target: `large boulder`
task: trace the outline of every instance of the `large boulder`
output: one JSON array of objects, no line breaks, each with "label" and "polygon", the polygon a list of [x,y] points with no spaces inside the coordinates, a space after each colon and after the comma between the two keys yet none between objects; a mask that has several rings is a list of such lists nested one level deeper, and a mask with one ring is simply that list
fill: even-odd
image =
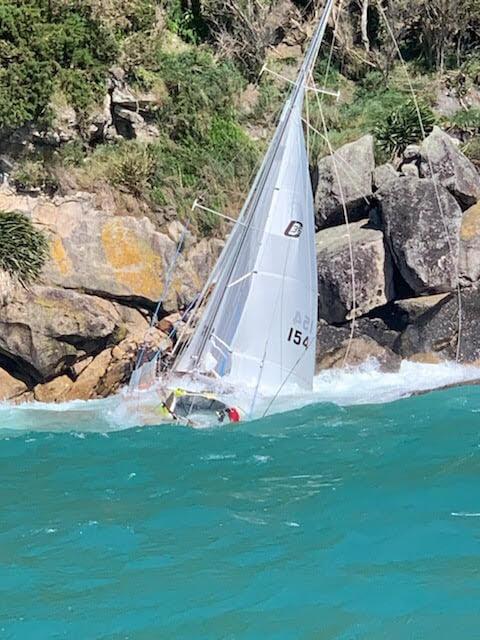
[{"label": "large boulder", "polygon": [[318,229],[334,225],[344,224],[345,220],[343,203],[345,203],[350,220],[357,220],[365,217],[368,206],[368,199],[372,194],[372,179],[375,168],[374,147],[373,136],[367,135],[355,142],[343,146],[332,155],[321,159],[318,165],[318,170],[315,200],[316,218],[316,224]]},{"label": "large boulder", "polygon": [[348,337],[341,341],[340,345],[332,347],[330,350],[321,352],[316,361],[316,372],[327,369],[337,369],[346,367],[351,368],[357,368],[366,363],[373,360],[379,364],[381,371],[386,372],[394,372],[399,370],[401,364],[401,360],[400,356],[387,347],[381,345],[371,338],[366,336],[352,338]]},{"label": "large boulder", "polygon": [[95,356],[80,362],[71,369],[68,375],[61,375],[48,382],[36,385],[34,389],[34,399],[46,403],[61,402],[77,400],[86,400],[105,397],[117,392],[122,386],[128,382],[136,362],[138,352],[141,347],[147,360],[159,350],[164,351],[172,346],[171,341],[163,334],[155,329],[151,329],[145,337],[141,332],[137,335],[132,334],[116,346],[105,349]]},{"label": "large boulder", "polygon": [[478,329],[478,319],[480,315],[480,292],[478,288],[473,287],[462,291],[460,306],[458,294],[454,293],[445,298],[432,308],[418,318],[413,324],[409,325],[400,338],[398,345],[399,351],[403,357],[414,358],[428,353],[430,358],[434,356],[446,360],[455,360],[458,352],[460,363],[480,364],[480,333]]},{"label": "large boulder", "polygon": [[[42,284],[63,287],[123,301],[151,306],[163,296],[165,309],[169,312],[177,309],[179,299],[191,299],[203,286],[207,275],[213,267],[222,245],[218,240],[204,240],[194,246],[189,242],[184,252],[176,257],[177,243],[167,235],[157,231],[149,219],[106,214],[97,210],[89,194],[76,194],[72,197],[51,199],[40,197],[20,196],[4,188],[0,193],[0,210],[18,210],[28,215],[51,236],[51,260],[47,263],[42,276]],[[175,258],[174,280],[164,292],[166,276]]]},{"label": "large boulder", "polygon": [[[148,218],[116,215],[99,211],[94,205],[93,197],[89,194],[77,193],[73,196],[49,198],[19,195],[8,189],[0,189],[0,210],[16,210],[24,213],[49,234],[51,259],[45,267],[42,276],[42,284],[62,287],[151,308],[162,297],[164,310],[167,314],[176,311],[180,305],[191,300],[203,287],[223,247],[223,242],[216,239],[204,239],[196,243],[189,232],[184,235],[182,225],[176,224],[175,234],[168,226],[167,233],[159,233]],[[181,236],[185,238],[185,245],[177,256],[177,247]],[[173,276],[166,291],[165,284],[174,261]],[[0,299],[2,294],[2,285],[0,281]]]},{"label": "large boulder", "polygon": [[366,221],[355,223],[323,230],[316,234],[319,295],[319,317],[331,323],[340,323],[353,317],[354,309],[350,247],[350,241],[353,253],[353,266],[355,274],[356,316],[361,316],[376,308],[384,305],[394,297],[393,274],[390,256],[385,250],[383,235],[381,231],[369,227]]},{"label": "large boulder", "polygon": [[469,284],[477,282],[480,278],[480,203],[478,203],[467,210],[464,214],[461,227],[460,236],[460,261],[459,265],[460,277],[463,284]]},{"label": "large boulder", "polygon": [[384,187],[387,183],[398,179],[399,174],[391,163],[386,163],[375,168],[373,175],[373,186],[376,190]]},{"label": "large boulder", "polygon": [[435,306],[450,294],[447,293],[404,299],[395,301],[394,305],[397,313],[402,318],[401,322],[405,327],[414,322],[422,315]]},{"label": "large boulder", "polygon": [[323,320],[319,320],[317,327],[317,334],[316,357],[317,362],[321,361],[331,353],[341,348],[344,343],[352,338],[362,338],[371,339],[380,346],[392,351],[394,350],[401,332],[393,330],[388,326],[380,318],[366,317],[355,321],[353,332],[351,322],[338,326],[330,325]]},{"label": "large boulder", "polygon": [[25,383],[10,375],[7,371],[0,367],[0,401],[5,401],[13,399],[20,396],[27,391],[27,386]]},{"label": "large boulder", "polygon": [[480,176],[471,161],[463,154],[450,137],[438,127],[434,127],[433,131],[423,143],[421,147],[422,162],[421,166],[422,176],[430,178],[432,169],[439,182],[455,196],[464,207],[468,207],[480,200]]},{"label": "large boulder", "polygon": [[[391,182],[377,192],[382,222],[386,238],[397,267],[405,281],[416,294],[440,293],[452,291],[457,285],[457,270],[459,250],[459,235],[462,218],[462,210],[452,195],[442,185],[436,185],[430,180],[403,177]],[[440,208],[437,199],[437,193],[440,201]]]},{"label": "large boulder", "polygon": [[28,289],[17,286],[0,308],[0,353],[16,363],[17,367],[25,372],[27,376],[42,382],[66,370],[79,359],[97,351],[109,340],[113,339],[122,324],[113,304],[97,297],[84,295],[71,291],[41,286],[34,286]]}]

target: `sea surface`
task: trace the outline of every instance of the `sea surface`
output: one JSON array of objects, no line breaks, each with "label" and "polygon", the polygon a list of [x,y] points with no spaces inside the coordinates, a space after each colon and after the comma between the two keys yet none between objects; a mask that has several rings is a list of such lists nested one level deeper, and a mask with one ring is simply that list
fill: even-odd
[{"label": "sea surface", "polygon": [[281,406],[282,413],[233,427],[196,429],[174,426],[135,427],[120,420],[119,399],[55,408],[0,408],[0,639],[113,639],[152,640],[157,639],[426,640],[477,639],[480,635],[480,388],[467,386],[404,399],[410,388],[474,377],[470,369],[415,367],[389,377],[374,370],[320,378],[306,408]]}]

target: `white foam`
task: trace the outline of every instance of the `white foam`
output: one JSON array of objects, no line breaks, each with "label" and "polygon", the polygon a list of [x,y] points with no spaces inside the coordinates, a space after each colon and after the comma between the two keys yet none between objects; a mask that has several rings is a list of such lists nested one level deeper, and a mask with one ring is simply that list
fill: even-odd
[{"label": "white foam", "polygon": [[[403,362],[400,371],[396,373],[382,373],[374,360],[359,369],[353,370],[331,370],[323,372],[314,379],[314,390],[308,393],[287,385],[268,411],[269,414],[278,413],[317,403],[333,403],[340,406],[387,403],[410,395],[415,392],[440,388],[451,384],[466,383],[480,378],[480,368],[449,363],[433,365]],[[73,431],[87,434],[92,431],[104,433],[150,424],[159,424],[160,418],[157,411],[159,400],[157,391],[139,392],[128,398],[121,394],[108,399],[85,402],[81,401],[52,405],[38,403],[15,406],[0,403],[0,429],[19,431]],[[237,403],[239,407],[248,406],[249,392],[245,390],[227,399],[232,404]],[[260,417],[270,404],[272,398],[260,397],[255,411],[256,417]],[[206,421],[203,427],[212,426]]]}]

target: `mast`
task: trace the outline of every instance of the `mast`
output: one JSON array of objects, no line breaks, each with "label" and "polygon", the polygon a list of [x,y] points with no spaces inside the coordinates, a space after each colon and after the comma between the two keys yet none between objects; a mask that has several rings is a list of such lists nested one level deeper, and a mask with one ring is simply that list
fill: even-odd
[{"label": "mast", "polygon": [[[316,265],[312,264],[312,251],[314,251],[313,204],[301,118],[306,89],[318,55],[335,0],[327,0],[325,8],[293,87],[283,109],[274,135],[238,220],[214,270],[214,289],[200,322],[185,352],[175,361],[173,369],[177,371],[191,371],[197,369],[208,350],[219,360],[227,361],[236,350],[232,342],[241,328],[241,320],[246,308],[256,311],[252,301],[255,296],[252,281],[260,281],[265,292],[274,286],[279,293],[270,301],[277,307],[280,294],[283,299],[285,287],[278,282],[281,277],[297,281],[297,287],[302,286],[301,275],[310,281],[302,283],[309,291],[308,301],[295,302],[295,291],[289,295],[299,308],[296,314],[303,317],[304,330],[308,332],[308,351],[314,347],[315,336],[313,330],[316,320]],[[303,251],[308,253],[308,265],[300,264],[302,257],[297,245],[294,249],[285,243],[283,229],[277,228],[283,218],[299,225],[300,233],[306,226]],[[283,256],[272,266],[268,251]],[[263,326],[266,350],[269,339],[269,326]],[[225,373],[226,365],[216,366],[216,372],[221,378]],[[262,372],[264,361],[254,364]],[[286,364],[294,363],[292,353]],[[312,282],[312,268],[315,269],[315,282]],[[236,354],[239,360],[243,353],[237,349]],[[222,331],[216,330],[217,325],[222,327]],[[299,211],[294,218],[295,209]]]}]

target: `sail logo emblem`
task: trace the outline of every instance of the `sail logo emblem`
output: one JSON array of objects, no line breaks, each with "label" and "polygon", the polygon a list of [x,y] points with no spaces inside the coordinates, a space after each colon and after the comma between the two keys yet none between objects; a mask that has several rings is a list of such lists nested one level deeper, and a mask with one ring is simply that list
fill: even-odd
[{"label": "sail logo emblem", "polygon": [[284,233],[285,236],[295,238],[301,237],[300,236],[303,230],[303,225],[301,222],[297,221],[291,221]]}]

